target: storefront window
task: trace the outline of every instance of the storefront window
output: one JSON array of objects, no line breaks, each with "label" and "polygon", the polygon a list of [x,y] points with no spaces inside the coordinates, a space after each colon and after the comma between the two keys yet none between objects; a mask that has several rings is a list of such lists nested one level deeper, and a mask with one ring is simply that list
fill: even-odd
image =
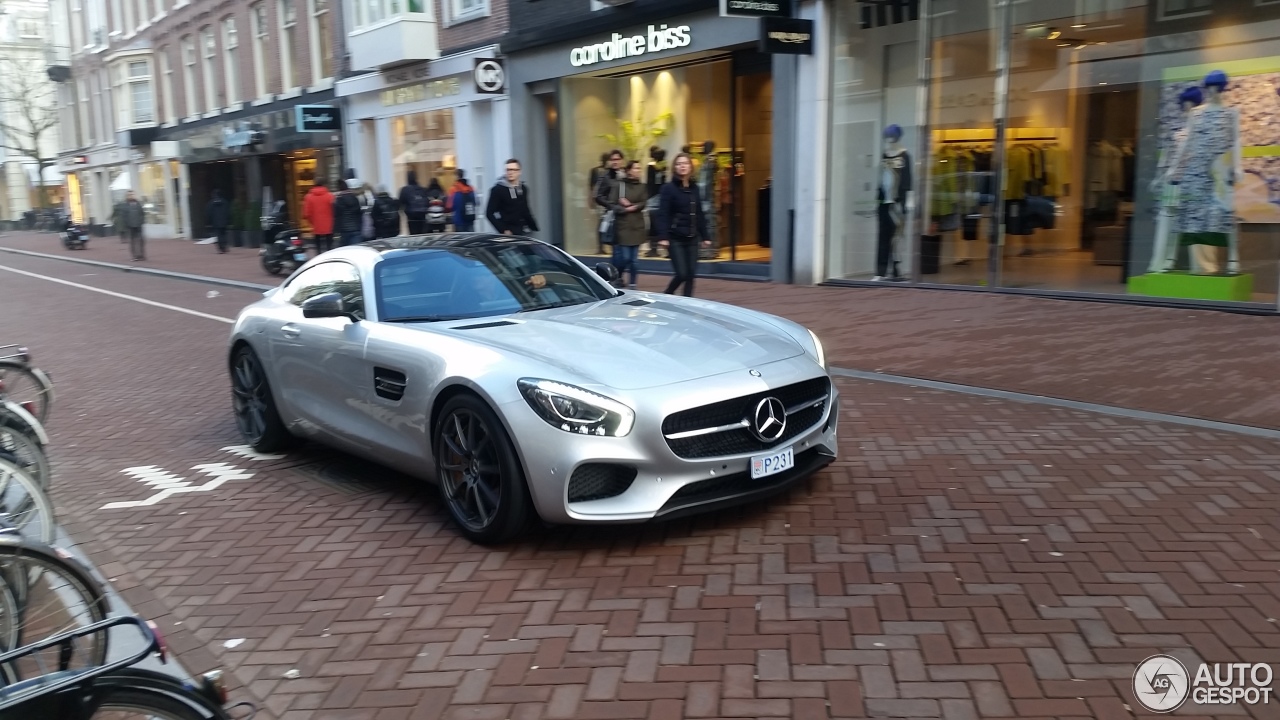
[{"label": "storefront window", "polygon": [[[1143,295],[1192,300],[1275,304],[1280,256],[1280,143],[1272,128],[1280,119],[1280,35],[1275,31],[1280,5],[1243,0],[1174,3],[1170,0],[1105,0],[1072,4],[1039,1],[990,4],[984,13],[965,0],[935,0],[926,21],[930,43],[927,126],[918,143],[916,190],[924,204],[915,253],[922,281],[1050,291]],[[856,198],[870,184],[865,162],[856,152],[863,139],[882,136],[857,124],[874,120],[880,86],[889,105],[890,83],[878,86],[876,64],[899,26],[918,34],[917,23],[867,27],[850,11],[839,18],[833,101],[833,156],[854,158],[853,167],[832,167],[833,197],[854,199],[849,213],[832,202],[827,273],[834,278],[869,279],[870,248],[881,245],[883,227]]]},{"label": "storefront window", "polygon": [[[435,178],[445,191],[453,185],[457,164],[457,147],[452,108],[397,116],[392,119],[392,153],[395,183],[400,184],[406,182],[408,171],[416,172],[419,183],[425,187]],[[392,192],[396,192],[398,188],[391,188]]]},{"label": "storefront window", "polygon": [[164,167],[162,162],[149,162],[140,166],[139,173],[140,186],[138,198],[145,211],[145,223],[150,224],[168,224],[168,218],[164,176]]},{"label": "storefront window", "polygon": [[[772,76],[769,64],[744,55],[745,60],[716,60],[676,68],[608,78],[580,77],[563,81],[559,101],[559,137],[565,238],[554,239],[575,254],[609,253],[609,246],[601,247],[599,233],[601,211],[594,201],[593,178],[598,176],[602,155],[616,149],[645,165],[643,176],[649,195],[656,197],[662,184],[670,178],[670,164],[682,150],[693,154],[695,178],[703,197],[713,247],[705,254],[707,259],[768,262],[770,258],[769,215],[772,167]],[[656,218],[656,199],[645,219],[651,228]]]}]

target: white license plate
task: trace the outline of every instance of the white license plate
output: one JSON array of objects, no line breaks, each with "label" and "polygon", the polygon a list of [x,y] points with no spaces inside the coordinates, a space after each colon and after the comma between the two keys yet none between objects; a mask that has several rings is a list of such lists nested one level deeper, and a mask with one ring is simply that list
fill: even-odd
[{"label": "white license plate", "polygon": [[757,479],[780,473],[794,467],[794,457],[793,448],[789,447],[771,454],[753,457],[751,465],[751,479]]},{"label": "white license plate", "polygon": [[300,262],[304,262],[307,258],[305,253],[300,252],[294,254],[295,261]]}]

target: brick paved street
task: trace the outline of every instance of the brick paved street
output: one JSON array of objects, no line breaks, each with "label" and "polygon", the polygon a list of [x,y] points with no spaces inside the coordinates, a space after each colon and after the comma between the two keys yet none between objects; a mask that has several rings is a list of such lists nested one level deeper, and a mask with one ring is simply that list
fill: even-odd
[{"label": "brick paved street", "polygon": [[[824,340],[833,366],[884,372],[1280,429],[1280,393],[1275,392],[1274,358],[1280,357],[1278,319],[1201,310],[1175,310],[981,293],[906,289],[858,289],[834,287],[803,287],[717,280],[698,280],[698,295],[782,315],[814,329]],[[235,248],[220,257],[211,246],[196,246],[185,240],[151,241],[146,266],[265,284],[279,283],[260,269],[255,249]],[[0,246],[130,264],[127,248],[112,237],[95,239],[87,252],[64,251],[52,234],[10,234],[0,238]],[[661,291],[668,279],[661,276],[641,276],[642,289]]]},{"label": "brick paved street", "polygon": [[[548,528],[505,548],[483,549],[458,538],[431,491],[392,473],[312,447],[279,460],[251,460],[223,450],[240,443],[229,409],[224,323],[0,270],[3,339],[28,343],[59,384],[53,422],[56,503],[69,528],[139,611],[161,622],[190,671],[225,665],[239,691],[259,700],[271,718],[913,718],[1137,718],[1130,677],[1142,658],[1168,651],[1186,662],[1280,662],[1280,442],[902,386],[842,379],[841,459],[807,484],[770,502],[668,524],[609,528]],[[1280,404],[1267,369],[1275,355],[1274,319],[918,291],[797,288],[706,282],[705,295],[815,318],[839,366],[898,372],[1280,426]],[[0,265],[226,317],[257,296],[253,292],[0,253]],[[195,466],[222,462],[251,474],[210,491],[177,495],[146,508],[102,510],[110,502],[145,499],[151,492],[121,470],[149,464],[202,483]],[[221,258],[205,247],[152,247],[153,264],[262,282],[245,250]],[[1275,717],[1274,707],[1187,708],[1176,717]],[[88,256],[119,262],[109,238]]]}]

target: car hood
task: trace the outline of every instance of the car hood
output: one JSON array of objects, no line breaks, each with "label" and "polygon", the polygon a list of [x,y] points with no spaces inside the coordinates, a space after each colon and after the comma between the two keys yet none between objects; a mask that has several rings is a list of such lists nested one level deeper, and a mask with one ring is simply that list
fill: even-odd
[{"label": "car hood", "polygon": [[567,308],[551,309],[463,323],[446,328],[421,326],[563,369],[585,380],[618,389],[630,390],[667,385],[754,367],[803,354],[799,344],[768,323],[751,317],[751,312],[704,302],[664,299],[649,301],[632,294],[623,298]]}]

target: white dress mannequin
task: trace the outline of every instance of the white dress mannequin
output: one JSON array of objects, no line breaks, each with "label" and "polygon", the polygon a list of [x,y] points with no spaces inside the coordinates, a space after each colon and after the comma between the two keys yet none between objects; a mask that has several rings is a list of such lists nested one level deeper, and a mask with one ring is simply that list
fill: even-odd
[{"label": "white dress mannequin", "polygon": [[[1234,192],[1242,177],[1242,162],[1238,110],[1224,105],[1221,86],[1209,84],[1204,88],[1205,104],[1191,113],[1177,151],[1176,164],[1171,165],[1170,181],[1181,184],[1177,224],[1178,233],[1220,233],[1227,236],[1228,258],[1227,274],[1238,274],[1240,268],[1237,224],[1234,207]],[[1196,244],[1191,246],[1194,274],[1221,274],[1221,268],[1213,245]]]},{"label": "white dress mannequin", "polygon": [[879,236],[877,249],[876,272],[873,280],[899,280],[904,279],[900,274],[901,254],[908,216],[914,205],[911,159],[909,153],[901,144],[901,131],[894,125],[892,134],[886,132],[885,145],[881,161],[881,179],[879,185]]},{"label": "white dress mannequin", "polygon": [[1173,220],[1177,210],[1178,193],[1176,185],[1170,182],[1170,172],[1181,163],[1180,151],[1185,149],[1184,140],[1187,130],[1187,124],[1190,114],[1198,104],[1190,100],[1182,100],[1181,105],[1183,126],[1174,134],[1171,146],[1165,150],[1159,164],[1157,175],[1150,185],[1150,190],[1158,199],[1160,204],[1153,250],[1148,270],[1151,273],[1163,273],[1172,269],[1176,261],[1178,244],[1169,242],[1172,232]]}]

